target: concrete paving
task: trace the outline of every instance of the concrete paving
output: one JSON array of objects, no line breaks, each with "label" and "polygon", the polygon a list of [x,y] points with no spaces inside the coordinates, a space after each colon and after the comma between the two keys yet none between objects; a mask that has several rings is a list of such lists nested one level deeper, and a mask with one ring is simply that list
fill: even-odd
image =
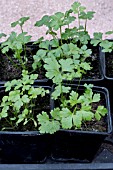
[{"label": "concrete paving", "polygon": [[[75,0],[27,0],[0,0],[0,32],[4,32],[4,33],[8,34],[12,31],[20,32],[20,30],[18,26],[16,28],[12,28],[10,27],[10,23],[15,21],[24,16],[30,16],[30,20],[26,22],[24,29],[24,31],[28,31],[31,36],[32,34],[32,40],[37,40],[40,36],[45,35],[45,26],[44,28],[40,28],[34,27],[34,25],[35,21],[39,20],[42,16],[48,14],[52,14],[55,12],[60,11],[64,11],[70,8],[71,5]],[[95,16],[94,16],[93,20],[88,22],[88,29],[92,37],[93,32],[99,31],[101,32],[105,32],[111,30],[113,30],[113,0],[77,0],[87,7],[87,10],[92,10],[96,12]],[[104,36],[106,38],[113,38],[113,35],[112,35],[108,37]],[[50,36],[46,36],[46,38],[51,38]]]}]

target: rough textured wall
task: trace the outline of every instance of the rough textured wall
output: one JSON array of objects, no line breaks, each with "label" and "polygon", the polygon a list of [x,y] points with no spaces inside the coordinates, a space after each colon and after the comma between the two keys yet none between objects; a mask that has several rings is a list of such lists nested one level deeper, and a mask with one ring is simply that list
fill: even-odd
[{"label": "rough textured wall", "polygon": [[[0,0],[0,32],[4,32],[4,33],[8,34],[12,31],[16,31],[20,32],[19,27],[13,28],[10,27],[10,23],[15,21],[21,17],[24,16],[30,16],[30,20],[26,23],[24,30],[29,32],[33,37],[32,39],[35,40],[45,33],[45,28],[37,28],[33,26],[36,20],[39,20],[43,15],[48,14],[52,14],[55,12],[60,11],[64,11],[70,8],[71,4],[76,0]],[[108,31],[109,30],[113,30],[113,0],[77,0],[87,7],[87,10],[92,10],[96,12],[94,19],[88,23],[88,29],[91,35],[92,35],[92,33],[97,31],[104,32]],[[110,37],[113,38],[113,35]]]}]

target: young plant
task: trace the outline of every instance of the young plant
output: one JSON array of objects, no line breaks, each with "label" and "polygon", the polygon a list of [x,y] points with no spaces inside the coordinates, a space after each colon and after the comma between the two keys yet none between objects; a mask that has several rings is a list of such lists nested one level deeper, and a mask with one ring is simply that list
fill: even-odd
[{"label": "young plant", "polygon": [[[19,67],[19,68],[21,67],[23,69],[27,69],[27,62],[28,60],[26,56],[26,50],[25,46],[29,41],[30,43],[31,37],[31,36],[26,34],[28,33],[23,31],[23,26],[25,22],[30,18],[28,17],[24,17],[22,18],[21,18],[17,21],[11,24],[12,27],[16,27],[14,26],[19,25],[21,29],[21,32],[18,36],[17,33],[13,32],[10,35],[6,41],[1,44],[2,53],[6,55],[11,62],[15,67]],[[11,54],[9,55],[8,53],[9,51],[12,52],[12,56]]]},{"label": "young plant", "polygon": [[[49,93],[49,91],[41,87],[33,87],[34,81],[37,77],[37,75],[35,74],[28,75],[28,71],[23,70],[22,73],[22,79],[18,79],[18,80],[15,79],[6,83],[5,86],[5,92],[6,94],[2,99],[0,106],[0,118],[2,130],[12,129],[13,130],[24,130],[22,129],[29,130],[34,129],[38,129],[37,126],[38,126],[36,116],[39,113],[35,111],[36,105],[35,105],[37,100],[38,100],[42,97]],[[29,129],[26,129],[24,127],[25,126]]]},{"label": "young plant", "polygon": [[[69,10],[63,13],[62,12],[58,12],[53,15],[50,16],[48,15],[43,16],[40,20],[35,23],[35,27],[36,26],[40,27],[44,25],[46,26],[48,30],[47,30],[46,34],[51,34],[53,39],[58,39],[58,35],[60,35],[60,43],[63,44],[63,39],[67,41],[67,42],[71,42],[74,38],[74,41],[75,43],[79,41],[80,41],[80,44],[87,44],[90,39],[90,37],[87,31],[87,21],[92,19],[95,12],[91,11],[86,12],[85,9],[87,9],[83,6],[80,5],[82,4],[78,2],[74,2]],[[70,25],[73,21],[78,20],[78,26],[76,25],[75,27],[71,28]],[[85,22],[84,26],[82,25],[81,24],[81,20],[84,20]]]},{"label": "young plant", "polygon": [[86,74],[88,70],[91,70],[91,67],[89,62],[86,62],[86,59],[90,56],[91,52],[91,50],[86,48],[88,47],[85,45],[84,45],[80,48],[78,48],[76,44],[71,43],[69,44],[63,44],[60,49],[60,53],[58,53],[57,49],[51,51],[46,55],[49,56],[44,59],[44,67],[46,71],[46,77],[53,80],[53,83],[58,84],[63,82],[63,80],[70,80],[70,81],[76,78],[77,78],[81,79],[83,74]]},{"label": "young plant", "polygon": [[[53,99],[58,101],[56,102],[60,105],[50,112],[50,118],[49,115],[45,112],[43,112],[37,116],[40,125],[39,129],[41,133],[50,133],[50,134],[54,133],[60,129],[74,129],[72,130],[81,129],[85,130],[84,129],[88,130],[87,123],[90,122],[101,121],[99,120],[107,114],[107,109],[102,105],[98,104],[96,108],[95,105],[95,103],[99,103],[100,99],[100,94],[98,93],[94,93],[92,90],[93,85],[88,85],[86,84],[84,85],[85,89],[83,92],[83,94],[80,94],[76,91],[78,90],[71,90],[68,86],[68,92],[66,91],[61,93],[60,98],[56,93],[56,97],[54,91],[53,94],[54,92]],[[59,91],[60,91],[60,87],[56,90]],[[91,131],[91,126],[90,129]],[[85,129],[84,127],[85,125]]]},{"label": "young plant", "polygon": [[[102,51],[105,52],[112,52],[113,50],[113,42],[108,41],[110,40],[103,39],[103,33],[99,32],[96,32],[92,35],[94,35],[93,40],[92,38],[91,43],[93,46],[97,46],[98,45],[102,47]],[[105,33],[108,35],[113,34],[113,31],[109,31]]]},{"label": "young plant", "polygon": [[[87,74],[87,71],[91,70],[90,62],[87,62],[87,58],[91,56],[92,51],[88,47],[87,45],[90,38],[86,29],[87,21],[92,19],[95,12],[91,11],[86,12],[85,10],[86,8],[82,6],[79,2],[74,2],[69,10],[63,13],[62,12],[58,12],[53,15],[49,16],[47,15],[43,16],[41,20],[40,20],[35,23],[35,26],[41,27],[41,26],[45,25],[48,29],[47,33],[51,34],[53,39],[49,42],[50,41],[46,41],[47,47],[50,45],[51,50],[49,52],[48,48],[44,49],[40,49],[34,57],[33,69],[35,69],[40,66],[41,66],[41,60],[45,63],[44,67],[46,71],[46,77],[50,79],[52,78],[55,84],[57,80],[54,80],[54,77],[56,77],[55,79],[59,76],[59,79],[57,83],[61,82],[63,79],[70,80],[74,79],[75,78],[82,79],[83,74]],[[69,25],[77,19],[78,21],[78,26],[71,28]],[[85,20],[85,24],[83,27],[81,24],[81,20]],[[60,34],[60,41],[58,38],[59,32]],[[56,67],[54,63],[58,63],[56,65]],[[39,46],[42,48],[41,44]],[[59,67],[56,69],[57,65]],[[67,41],[62,41],[65,40]]]}]

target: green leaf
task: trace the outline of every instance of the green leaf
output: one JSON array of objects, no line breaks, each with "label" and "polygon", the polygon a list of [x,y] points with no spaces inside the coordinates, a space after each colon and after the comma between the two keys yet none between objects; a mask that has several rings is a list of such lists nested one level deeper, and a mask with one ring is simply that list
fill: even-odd
[{"label": "green leaf", "polygon": [[49,121],[49,117],[46,112],[43,111],[42,114],[37,115],[37,120],[38,118],[39,124],[47,123],[45,122],[48,121]]},{"label": "green leaf", "polygon": [[52,94],[52,97],[55,101],[61,94],[65,93],[68,93],[71,88],[69,87],[63,86],[60,84],[56,86]]},{"label": "green leaf", "polygon": [[60,128],[60,123],[58,121],[52,120],[50,122],[49,117],[46,112],[42,112],[42,114],[39,114],[37,117],[38,121],[41,126],[39,128],[40,133],[48,133],[52,134],[59,130]]},{"label": "green leaf", "polygon": [[63,119],[63,116],[65,118],[71,116],[72,116],[72,112],[67,108],[62,108],[62,110],[60,111],[60,115]]},{"label": "green leaf", "polygon": [[71,129],[72,127],[72,112],[67,108],[62,108],[61,112],[60,110],[61,121],[61,125],[63,129]]},{"label": "green leaf", "polygon": [[12,23],[11,22],[11,27],[15,27],[17,25],[23,26],[26,21],[29,20],[30,17],[23,17],[18,20]]},{"label": "green leaf", "polygon": [[50,41],[50,45],[53,47],[59,47],[59,40],[58,39],[54,39]]},{"label": "green leaf", "polygon": [[93,35],[95,37],[91,40],[91,44],[93,44],[95,46],[97,46],[100,42],[101,44],[102,38],[103,33],[99,32],[95,32]]},{"label": "green leaf", "polygon": [[41,48],[48,50],[49,49],[50,41],[48,40],[41,42],[39,46]]},{"label": "green leaf", "polygon": [[59,85],[58,85],[55,87],[53,92],[52,93],[52,98],[55,100],[60,96],[62,92],[60,83]]},{"label": "green leaf", "polygon": [[97,110],[95,111],[98,112],[101,116],[105,116],[107,114],[108,110],[103,106],[98,106]]},{"label": "green leaf", "polygon": [[11,23],[11,27],[14,27],[19,24],[19,21],[18,21]]},{"label": "green leaf", "polygon": [[4,103],[8,100],[8,96],[4,96],[2,99],[3,103]]},{"label": "green leaf", "polygon": [[82,114],[82,119],[85,121],[91,121],[94,116],[93,112],[89,111],[82,110],[78,111],[80,113],[78,114]]},{"label": "green leaf", "polygon": [[33,43],[34,45],[37,44],[41,43],[42,41],[43,39],[44,41],[44,37],[39,38],[36,42],[35,40]]},{"label": "green leaf", "polygon": [[19,24],[22,26],[26,21],[30,19],[30,17],[23,17],[19,19]]},{"label": "green leaf", "polygon": [[19,112],[20,108],[24,105],[23,104],[22,100],[17,100],[13,105],[17,112],[18,110]]},{"label": "green leaf", "polygon": [[44,25],[49,26],[50,16],[46,15],[42,17],[42,19],[36,22],[35,25],[36,26],[40,27]]},{"label": "green leaf", "polygon": [[45,123],[41,124],[41,126],[39,128],[40,133],[48,133],[53,134],[60,129],[60,123],[57,121],[48,121]]},{"label": "green leaf", "polygon": [[100,114],[97,112],[95,114],[95,119],[99,121],[101,118]]},{"label": "green leaf", "polygon": [[99,102],[100,100],[100,94],[94,94],[93,97],[93,101],[91,102]]},{"label": "green leaf", "polygon": [[62,93],[69,93],[69,92],[71,88],[72,87],[67,86],[63,86],[62,84]]},{"label": "green leaf", "polygon": [[73,72],[74,68],[73,60],[70,58],[66,59],[60,59],[59,62],[61,64],[62,72],[67,72],[65,71],[69,72]]},{"label": "green leaf", "polygon": [[44,67],[47,72],[46,73],[46,77],[53,80],[53,83],[59,84],[58,83],[62,82],[61,72],[59,71],[60,67],[59,63],[57,61],[55,58],[46,58],[45,61],[46,64],[44,64]]},{"label": "green leaf", "polygon": [[8,101],[10,101],[14,102],[20,100],[20,91],[18,90],[14,91],[10,91],[9,94]]},{"label": "green leaf", "polygon": [[84,69],[85,70],[91,70],[92,66],[91,68],[90,63],[84,62],[83,61],[80,65],[80,67]]},{"label": "green leaf", "polygon": [[109,42],[108,40],[103,40],[100,44],[100,46],[104,49],[101,51],[106,52],[111,52],[113,48],[113,42]]},{"label": "green leaf", "polygon": [[30,100],[28,95],[23,95],[22,97],[22,101],[25,103],[29,103]]},{"label": "green leaf", "polygon": [[72,7],[73,12],[76,14],[80,13],[78,12],[82,12],[86,9],[83,5],[82,7],[80,2],[74,2],[71,7]]},{"label": "green leaf", "polygon": [[2,33],[0,33],[0,38],[8,36],[6,34]]},{"label": "green leaf", "polygon": [[76,128],[81,128],[82,120],[82,114],[79,114],[79,112],[76,112],[76,115],[73,115],[73,122]]},{"label": "green leaf", "polygon": [[86,19],[90,20],[94,17],[94,13],[96,13],[92,11],[84,12],[84,11],[80,13],[79,18],[82,19],[86,20]]},{"label": "green leaf", "polygon": [[8,115],[8,113],[3,110],[4,111],[0,112],[0,118],[6,118]]},{"label": "green leaf", "polygon": [[64,118],[62,118],[61,123],[63,129],[71,129],[72,127],[72,114],[71,116]]},{"label": "green leaf", "polygon": [[94,39],[101,40],[102,40],[102,35],[104,34],[100,32],[96,32],[93,34],[94,38]]},{"label": "green leaf", "polygon": [[109,31],[104,34],[110,35],[113,34],[113,31]]},{"label": "green leaf", "polygon": [[22,115],[28,115],[29,111],[27,108],[23,110]]},{"label": "green leaf", "polygon": [[50,112],[50,113],[53,119],[54,118],[56,120],[60,120],[61,119],[60,116],[60,109],[59,108],[55,108],[55,109]]},{"label": "green leaf", "polygon": [[70,93],[69,99],[70,97],[70,104],[72,107],[78,103],[78,93],[73,91]]}]

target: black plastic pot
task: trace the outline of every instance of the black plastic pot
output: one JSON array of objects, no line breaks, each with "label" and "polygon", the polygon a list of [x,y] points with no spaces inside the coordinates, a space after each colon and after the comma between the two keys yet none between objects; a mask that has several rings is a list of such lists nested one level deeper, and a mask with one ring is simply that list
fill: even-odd
[{"label": "black plastic pot", "polygon": [[1,163],[14,163],[12,164],[19,163],[43,163],[46,159],[48,155],[49,151],[49,142],[51,139],[51,135],[41,134],[38,132],[0,132],[0,157]]},{"label": "black plastic pot", "polygon": [[[12,164],[29,163],[41,163],[45,162],[47,157],[50,153],[51,139],[52,135],[48,134],[41,134],[37,131],[14,131],[16,132],[10,131],[0,131],[0,163]],[[53,102],[50,98],[50,110],[53,109]],[[50,90],[50,96],[51,94],[51,88],[46,86],[43,86],[43,88]],[[2,91],[3,93],[4,87],[0,87],[0,91]],[[0,96],[1,98],[2,96],[2,95]],[[35,87],[37,87],[36,85]]]},{"label": "black plastic pot", "polygon": [[107,74],[107,68],[108,70],[106,62],[106,58],[110,56],[108,55],[113,55],[113,52],[110,53],[106,53],[102,52],[102,47],[101,49],[101,62],[104,78],[103,84],[105,88],[106,87],[108,89],[110,98],[111,107],[111,111],[113,114],[113,107],[112,103],[113,99],[113,77],[111,77],[108,75]]},{"label": "black plastic pot", "polygon": [[[35,55],[39,48],[39,45],[37,44],[33,44],[33,42],[29,42],[26,46],[28,54],[29,52],[28,56],[29,54],[28,58],[28,62],[31,63],[33,62],[33,58],[31,56]],[[41,85],[45,84],[43,85],[49,85],[50,84],[48,79],[46,78],[41,78],[43,79],[39,79],[35,80],[35,83]],[[0,85],[4,85],[7,81],[10,81],[12,79],[5,80],[1,79],[0,81]],[[19,75],[20,76],[15,78],[17,79],[21,77],[21,70],[18,72],[20,72]],[[8,55],[12,55],[12,51],[10,51],[9,50]],[[2,63],[0,63],[0,67],[2,67]]]},{"label": "black plastic pot", "polygon": [[[93,91],[95,92],[99,92],[105,99],[105,106],[108,110],[108,114],[105,120],[107,124],[107,128],[106,132],[89,131],[73,130],[65,130],[61,129],[61,130],[55,133],[53,143],[51,156],[54,161],[69,162],[73,162],[71,161],[78,162],[83,162],[81,163],[87,162],[91,162],[94,158],[101,145],[104,140],[112,131],[112,126],[110,109],[109,96],[108,90],[107,89],[102,87],[98,87],[94,86]],[[83,91],[84,87],[82,85],[80,86],[79,87],[79,91]],[[72,85],[72,89],[74,89],[74,91],[77,87],[77,85]]]}]

